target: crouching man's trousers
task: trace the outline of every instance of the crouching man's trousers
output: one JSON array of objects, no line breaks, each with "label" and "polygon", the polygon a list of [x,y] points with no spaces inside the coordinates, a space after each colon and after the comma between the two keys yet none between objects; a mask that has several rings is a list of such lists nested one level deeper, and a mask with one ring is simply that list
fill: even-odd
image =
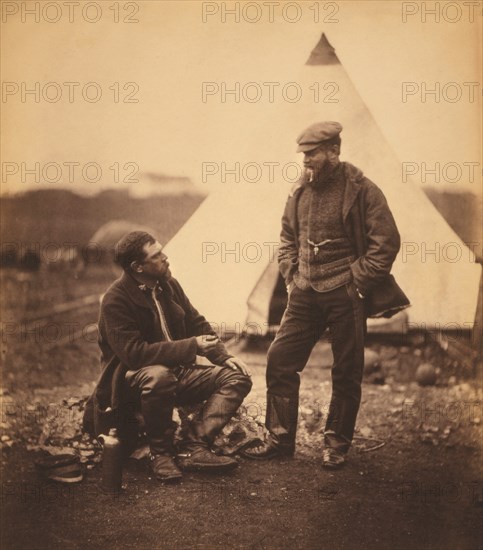
[{"label": "crouching man's trousers", "polygon": [[129,370],[126,375],[126,380],[131,392],[135,393],[140,402],[146,432],[152,453],[164,454],[173,452],[173,425],[172,418],[174,406],[192,405],[205,402],[200,412],[191,424],[190,431],[184,444],[186,450],[198,445],[210,446],[218,434],[235,413],[252,387],[251,379],[240,372],[225,367],[191,368],[177,367],[172,369],[162,365],[153,365],[135,371]]}]

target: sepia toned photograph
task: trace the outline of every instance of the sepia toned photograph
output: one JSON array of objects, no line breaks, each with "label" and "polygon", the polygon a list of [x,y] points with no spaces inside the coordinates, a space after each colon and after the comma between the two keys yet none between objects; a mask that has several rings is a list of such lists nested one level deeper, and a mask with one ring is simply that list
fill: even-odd
[{"label": "sepia toned photograph", "polygon": [[482,31],[483,1],[315,0],[276,1],[130,0],[0,0],[0,311],[1,495],[0,546],[5,549],[316,550],[456,550],[483,550],[483,372],[482,339],[483,308]]}]

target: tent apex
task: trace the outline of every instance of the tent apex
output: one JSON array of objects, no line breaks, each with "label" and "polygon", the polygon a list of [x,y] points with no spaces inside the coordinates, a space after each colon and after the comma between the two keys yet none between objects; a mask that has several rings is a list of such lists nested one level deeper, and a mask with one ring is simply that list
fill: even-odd
[{"label": "tent apex", "polygon": [[320,40],[312,51],[308,59],[305,64],[308,65],[326,65],[341,64],[336,54],[333,46],[329,42],[325,34],[326,33],[322,33]]}]

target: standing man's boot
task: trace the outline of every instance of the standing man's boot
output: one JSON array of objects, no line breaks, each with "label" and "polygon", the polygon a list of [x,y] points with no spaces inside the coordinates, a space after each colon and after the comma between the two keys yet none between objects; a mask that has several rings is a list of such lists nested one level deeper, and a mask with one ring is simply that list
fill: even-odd
[{"label": "standing man's boot", "polygon": [[269,432],[266,441],[256,446],[247,449],[242,453],[245,457],[256,460],[264,460],[279,457],[292,457],[295,451],[295,445],[298,414],[298,397],[284,397],[267,394],[267,407],[266,426]]}]

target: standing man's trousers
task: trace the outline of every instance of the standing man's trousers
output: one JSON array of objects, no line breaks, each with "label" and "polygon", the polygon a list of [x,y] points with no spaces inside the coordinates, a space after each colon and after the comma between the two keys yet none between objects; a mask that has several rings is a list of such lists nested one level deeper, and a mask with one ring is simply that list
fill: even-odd
[{"label": "standing man's trousers", "polygon": [[268,352],[267,377],[267,410],[266,425],[273,443],[291,452],[295,447],[300,379],[299,374],[304,368],[314,346],[327,327],[329,328],[334,362],[332,369],[332,393],[325,430],[325,445],[347,453],[351,443],[361,398],[361,385],[364,362],[364,341],[366,326],[362,300],[358,295],[352,282],[331,291],[319,293],[312,289],[302,290],[295,286],[290,293],[287,307],[278,332]]}]

